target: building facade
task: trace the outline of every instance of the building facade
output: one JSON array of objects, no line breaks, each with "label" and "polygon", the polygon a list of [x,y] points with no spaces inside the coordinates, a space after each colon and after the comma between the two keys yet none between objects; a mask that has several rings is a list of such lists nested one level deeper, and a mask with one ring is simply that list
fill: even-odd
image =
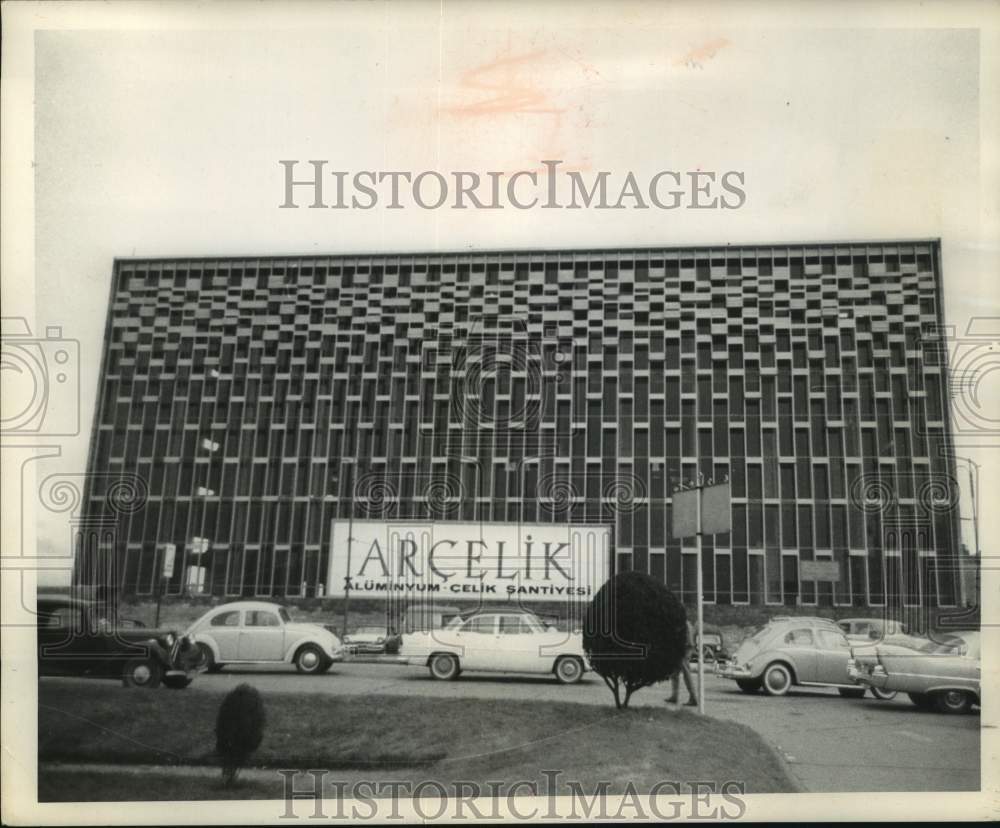
[{"label": "building facade", "polygon": [[731,482],[733,531],[703,538],[705,599],[716,603],[832,606],[953,605],[959,602],[957,489],[950,450],[948,376],[940,338],[942,323],[940,249],[936,241],[454,254],[143,260],[115,262],[83,516],[98,521],[114,495],[131,486],[128,509],[116,511],[114,538],[78,553],[78,581],[104,567],[124,594],[153,594],[171,544],[176,553],[166,592],[203,591],[225,596],[323,594],[334,521],[357,519],[606,524],[613,527],[613,567],[645,571],[693,601],[697,561],[695,541],[671,538],[671,495],[677,484],[702,476]]}]

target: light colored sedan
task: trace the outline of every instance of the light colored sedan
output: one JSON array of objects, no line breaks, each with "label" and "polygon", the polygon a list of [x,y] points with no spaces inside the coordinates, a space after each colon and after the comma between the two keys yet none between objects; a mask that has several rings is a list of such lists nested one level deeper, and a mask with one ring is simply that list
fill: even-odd
[{"label": "light colored sedan", "polygon": [[287,609],[275,603],[259,601],[238,601],[220,605],[208,611],[186,631],[196,643],[201,653],[201,666],[210,672],[215,672],[230,664],[294,664],[300,673],[322,673],[337,661],[343,660],[343,648],[337,636],[321,625],[293,621]]},{"label": "light colored sedan", "polygon": [[[734,680],[743,692],[754,693],[763,688],[768,695],[783,696],[794,686],[835,686],[844,697],[861,698],[867,689],[849,677],[847,670],[851,654],[851,646],[843,631],[831,619],[806,617],[782,617],[774,619],[741,644],[732,658],[717,669],[720,676]],[[893,694],[885,696],[873,688],[873,693],[879,698],[891,698]]]},{"label": "light colored sedan", "polygon": [[862,684],[881,691],[906,692],[913,704],[925,709],[933,708],[945,713],[965,713],[981,701],[981,666],[980,633],[973,631],[946,635],[942,641],[927,640],[917,649],[888,645],[878,645],[873,653],[856,653],[849,664],[849,675]]},{"label": "light colored sedan", "polygon": [[908,627],[899,621],[874,618],[849,618],[837,620],[838,624],[854,647],[865,646],[873,647],[878,644],[889,644],[912,648],[917,648],[926,642],[926,638],[912,635]]},{"label": "light colored sedan", "polygon": [[589,666],[583,649],[582,634],[561,631],[547,626],[534,614],[526,611],[481,611],[454,618],[445,628],[403,635],[400,659],[411,665],[427,667],[432,677],[442,680],[455,679],[464,671],[552,674],[561,684],[577,683]]}]

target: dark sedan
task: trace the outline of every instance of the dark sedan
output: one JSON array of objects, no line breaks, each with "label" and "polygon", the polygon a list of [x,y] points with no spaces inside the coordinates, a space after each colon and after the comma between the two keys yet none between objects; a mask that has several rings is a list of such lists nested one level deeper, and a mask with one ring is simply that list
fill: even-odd
[{"label": "dark sedan", "polygon": [[116,624],[113,620],[102,616],[95,603],[67,596],[39,596],[37,603],[38,663],[40,676],[83,676],[121,680],[125,686],[155,688],[162,684],[174,689],[185,688],[192,681],[197,652],[189,640],[170,630],[160,630]]}]

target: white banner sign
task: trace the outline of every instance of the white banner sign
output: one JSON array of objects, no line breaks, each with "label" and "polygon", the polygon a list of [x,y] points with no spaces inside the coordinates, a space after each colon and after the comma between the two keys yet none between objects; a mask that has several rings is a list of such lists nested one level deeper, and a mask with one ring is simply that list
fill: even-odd
[{"label": "white banner sign", "polygon": [[455,522],[395,522],[360,520],[337,520],[333,522],[327,592],[332,596],[343,596],[349,581],[352,597],[412,596],[416,598],[444,597],[489,600],[589,600],[610,576],[611,527],[598,525],[465,523]]}]

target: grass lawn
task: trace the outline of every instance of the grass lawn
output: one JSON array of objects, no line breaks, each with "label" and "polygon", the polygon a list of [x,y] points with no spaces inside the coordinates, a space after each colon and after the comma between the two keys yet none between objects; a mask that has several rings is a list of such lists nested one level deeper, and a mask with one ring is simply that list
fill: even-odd
[{"label": "grass lawn", "polygon": [[[543,770],[560,771],[562,780],[576,780],[590,787],[605,779],[620,793],[629,781],[642,790],[662,780],[743,781],[749,794],[795,790],[781,764],[752,729],[683,711],[641,708],[618,711],[612,705],[594,706],[571,703],[385,696],[352,697],[270,692],[263,694],[268,718],[264,740],[251,762],[258,768],[323,768],[345,772],[338,777],[455,780],[545,780]],[[168,775],[154,785],[152,773],[129,783],[125,772],[109,774],[47,770],[45,762],[174,765],[214,765],[214,721],[221,700],[219,695],[191,688],[183,691],[138,691],[99,681],[65,683],[39,682],[39,797],[84,800],[228,798],[214,778]],[[249,773],[243,787],[235,789],[236,798],[280,798],[279,778]]]}]

